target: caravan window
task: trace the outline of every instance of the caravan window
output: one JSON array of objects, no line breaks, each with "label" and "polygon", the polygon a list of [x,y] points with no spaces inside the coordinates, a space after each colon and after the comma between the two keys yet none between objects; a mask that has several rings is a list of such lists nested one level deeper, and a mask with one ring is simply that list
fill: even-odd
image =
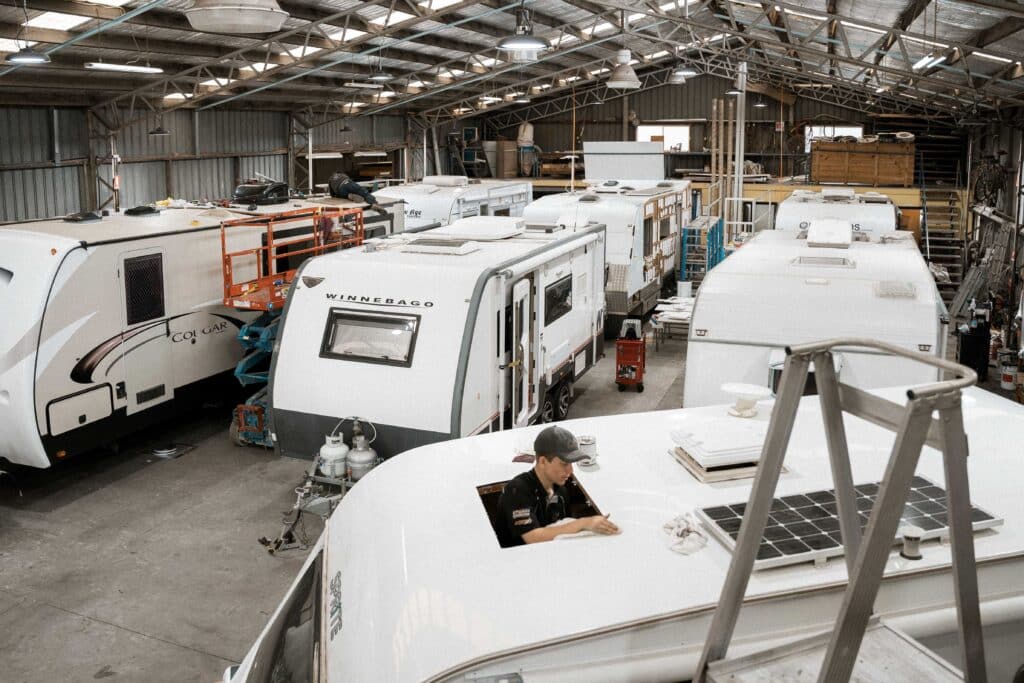
[{"label": "caravan window", "polygon": [[162,262],[162,254],[158,253],[124,259],[125,297],[127,324],[132,325],[163,317],[165,313]]},{"label": "caravan window", "polygon": [[647,217],[644,219],[643,232],[643,240],[644,256],[645,258],[653,256],[653,217]]},{"label": "caravan window", "polygon": [[660,231],[659,236],[662,240],[669,237],[671,234],[671,217],[665,217],[660,219]]},{"label": "caravan window", "polygon": [[545,326],[548,326],[572,310],[572,276],[569,275],[545,287]]},{"label": "caravan window", "polygon": [[407,367],[411,366],[420,316],[411,314],[380,314],[353,310],[333,308],[329,314],[321,349],[321,357],[395,365]]}]

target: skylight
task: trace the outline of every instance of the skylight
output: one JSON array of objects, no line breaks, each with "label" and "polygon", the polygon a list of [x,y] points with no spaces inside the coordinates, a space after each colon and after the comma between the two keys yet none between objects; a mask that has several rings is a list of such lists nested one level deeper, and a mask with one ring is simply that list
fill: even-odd
[{"label": "skylight", "polygon": [[569,33],[565,33],[552,40],[551,42],[554,47],[560,47],[580,40],[577,36]]},{"label": "skylight", "polygon": [[609,72],[611,70],[608,68],[601,68],[594,70],[590,71],[591,76],[592,75],[598,75]]},{"label": "skylight", "polygon": [[25,41],[2,38],[4,39],[0,39],[0,53],[16,52],[26,47],[30,47],[37,44],[35,41]]},{"label": "skylight", "polygon": [[89,17],[84,17],[56,12],[44,12],[44,13],[29,20],[24,23],[25,26],[38,28],[67,31],[89,21]]},{"label": "skylight", "polygon": [[464,0],[428,0],[424,1],[420,0],[417,4],[428,9],[435,11],[457,4]]},{"label": "skylight", "polygon": [[386,27],[414,18],[414,15],[397,10],[393,10],[387,14],[367,20],[371,23],[377,24]]},{"label": "skylight", "polygon": [[240,70],[258,73],[263,73],[269,70],[276,68],[277,64],[273,64],[257,62],[241,67]]},{"label": "skylight", "polygon": [[670,52],[666,50],[662,50],[652,54],[644,56],[645,60],[653,60],[658,59],[662,57],[669,56]]},{"label": "skylight", "polygon": [[600,33],[614,29],[615,27],[614,25],[608,22],[602,22],[594,26],[582,29],[582,31],[588,35],[592,35],[598,33]]},{"label": "skylight", "polygon": [[327,36],[332,40],[340,42],[348,42],[367,35],[366,32],[360,30],[349,28],[347,28],[327,33]]},{"label": "skylight", "polygon": [[192,98],[193,95],[190,93],[173,92],[164,96],[164,100],[184,100]]},{"label": "skylight", "polygon": [[300,59],[306,56],[322,51],[324,49],[322,48],[314,46],[305,45],[294,48],[285,51],[285,53],[297,59]]},{"label": "skylight", "polygon": [[426,87],[430,85],[430,83],[420,80],[409,81],[409,87],[419,88]]},{"label": "skylight", "polygon": [[497,64],[501,61],[493,57],[484,57],[477,55],[472,58],[472,59],[482,66],[487,67],[493,66]]}]

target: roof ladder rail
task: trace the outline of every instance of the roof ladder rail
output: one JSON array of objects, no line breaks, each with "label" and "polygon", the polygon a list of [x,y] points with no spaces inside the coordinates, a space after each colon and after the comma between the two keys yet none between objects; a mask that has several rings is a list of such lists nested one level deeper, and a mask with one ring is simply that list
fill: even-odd
[{"label": "roof ladder rail", "polygon": [[[788,348],[783,375],[736,546],[694,679],[696,683],[718,680],[716,670],[724,674],[741,661],[725,660],[769,513],[810,366],[814,364],[849,579],[836,622],[831,632],[806,640],[828,642],[818,682],[849,681],[872,616],[873,607],[922,448],[926,444],[942,452],[946,481],[953,569],[963,669],[968,682],[981,683],[986,680],[967,468],[968,443],[963,426],[961,390],[975,384],[977,377],[971,369],[937,357],[869,339],[842,338]],[[952,378],[909,390],[905,407],[839,381],[833,367],[833,350],[852,347],[866,348],[920,362],[950,373]],[[877,498],[861,538],[847,441],[843,420],[844,410],[895,433],[895,439]],[[927,658],[930,654],[922,648],[913,650]],[[752,666],[764,666],[764,660],[758,660]]]}]

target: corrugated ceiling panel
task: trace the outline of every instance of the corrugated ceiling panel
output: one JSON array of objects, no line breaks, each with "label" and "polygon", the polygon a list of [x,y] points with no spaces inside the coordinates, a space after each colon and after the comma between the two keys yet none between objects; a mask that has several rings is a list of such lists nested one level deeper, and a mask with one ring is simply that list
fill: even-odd
[{"label": "corrugated ceiling panel", "polygon": [[82,170],[78,167],[51,168],[9,171],[0,172],[0,222],[22,221],[61,216],[81,210],[81,186]]}]

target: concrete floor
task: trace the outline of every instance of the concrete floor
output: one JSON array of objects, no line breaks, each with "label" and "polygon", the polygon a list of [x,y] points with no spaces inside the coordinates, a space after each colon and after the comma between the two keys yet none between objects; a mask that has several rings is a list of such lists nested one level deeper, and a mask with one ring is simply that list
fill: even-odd
[{"label": "concrete floor", "polygon": [[[0,680],[4,683],[69,681],[217,681],[226,667],[242,658],[291,583],[306,554],[297,550],[271,557],[256,541],[259,536],[276,536],[307,462],[277,458],[267,450],[233,447],[226,435],[227,407],[206,407],[191,417],[123,444],[120,453],[100,452],[49,471],[16,471],[20,494],[9,478],[0,478]],[[644,393],[618,391],[614,382],[614,343],[606,344],[606,354],[577,385],[570,418],[681,407],[685,342],[671,339],[656,352],[649,345]],[[170,441],[192,444],[196,447],[175,460],[154,459],[149,449]],[[310,520],[305,533],[315,541],[321,526]]]}]

